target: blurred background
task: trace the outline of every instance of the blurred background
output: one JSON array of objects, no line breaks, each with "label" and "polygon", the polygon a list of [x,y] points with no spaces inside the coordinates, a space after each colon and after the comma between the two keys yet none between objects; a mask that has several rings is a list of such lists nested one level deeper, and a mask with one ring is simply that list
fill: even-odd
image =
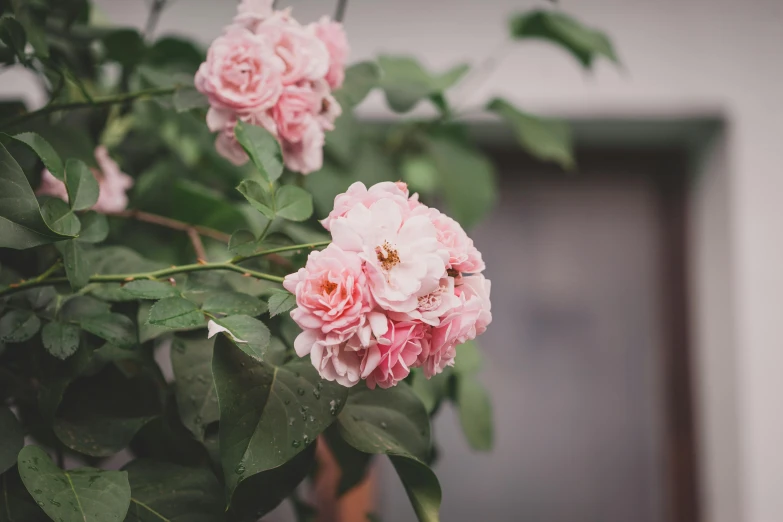
[{"label": "blurred background", "polygon": [[[781,408],[783,357],[783,158],[783,104],[779,98],[783,76],[783,1],[771,0],[561,0],[556,7],[611,35],[623,68],[600,62],[588,75],[567,55],[545,43],[505,44],[507,17],[519,11],[552,3],[514,0],[350,0],[345,20],[354,62],[383,52],[415,55],[426,66],[439,72],[459,62],[480,63],[488,54],[502,59],[487,77],[466,87],[463,104],[479,106],[498,94],[531,111],[572,121],[577,143],[578,172],[566,174],[525,157],[498,123],[485,118],[472,121],[475,137],[492,157],[499,172],[500,202],[471,234],[486,259],[493,286],[494,324],[479,341],[487,357],[481,378],[492,393],[496,423],[495,450],[490,454],[471,453],[451,409],[442,410],[433,427],[440,442],[437,472],[444,490],[443,521],[452,522],[482,520],[548,522],[774,522],[783,520],[783,414]],[[207,45],[228,24],[236,8],[233,1],[173,0],[159,22],[157,34],[184,34]],[[413,520],[412,511],[392,469],[376,469],[377,511],[385,522]],[[141,27],[148,13],[144,0],[96,0],[107,21]],[[0,96],[21,96],[33,105],[43,103],[43,94],[25,73],[12,71],[0,77]],[[281,0],[304,23],[334,12],[335,2],[320,0]],[[394,118],[377,92],[360,105],[359,116],[372,122]],[[287,519],[285,506],[274,517]]]}]

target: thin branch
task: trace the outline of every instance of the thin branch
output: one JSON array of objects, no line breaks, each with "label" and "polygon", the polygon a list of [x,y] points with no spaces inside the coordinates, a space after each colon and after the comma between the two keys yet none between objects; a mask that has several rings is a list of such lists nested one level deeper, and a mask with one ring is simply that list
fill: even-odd
[{"label": "thin branch", "polygon": [[334,18],[335,21],[339,22],[343,22],[345,17],[345,12],[346,14],[348,0],[338,0],[338,2]]},{"label": "thin branch", "polygon": [[198,260],[203,261],[207,260],[205,249],[198,232],[193,228],[191,227],[187,229],[187,234],[190,240]]},{"label": "thin branch", "polygon": [[20,115],[0,123],[0,128],[5,128],[13,126],[35,118],[47,115],[55,112],[85,108],[90,107],[99,107],[122,103],[137,99],[173,94],[180,86],[174,86],[172,87],[158,88],[128,93],[102,98],[98,98],[91,101],[76,102],[63,104],[48,105],[40,109]]},{"label": "thin branch", "polygon": [[[156,280],[178,274],[201,271],[220,270],[237,272],[245,276],[279,283],[283,282],[285,278],[252,270],[238,265],[238,263],[254,258],[280,252],[300,250],[308,248],[314,248],[328,244],[328,242],[318,242],[309,244],[301,244],[273,249],[248,256],[238,256],[228,261],[211,263],[205,262],[171,267],[164,269],[146,272],[122,274],[94,275],[89,278],[88,283],[107,283],[116,282],[123,283],[139,279]],[[0,297],[37,287],[68,282],[67,277],[48,277],[57,270],[53,266],[43,274],[32,279],[24,280],[0,289]]]}]

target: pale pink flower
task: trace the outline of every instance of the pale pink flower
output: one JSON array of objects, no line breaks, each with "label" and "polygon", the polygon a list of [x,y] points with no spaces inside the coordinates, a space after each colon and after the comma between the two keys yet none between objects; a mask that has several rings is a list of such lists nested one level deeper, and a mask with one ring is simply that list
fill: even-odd
[{"label": "pale pink flower", "polygon": [[242,0],[237,9],[237,14],[233,20],[234,24],[254,32],[262,22],[272,16],[273,12],[273,6],[274,0]]},{"label": "pale pink flower", "polygon": [[226,34],[216,39],[209,48],[206,61],[201,64],[195,78],[195,87],[208,97],[211,106],[220,109],[229,109],[242,112],[259,111],[272,107],[282,93],[283,87],[281,74],[285,67],[284,63],[273,53],[270,41],[243,28],[233,26]]},{"label": "pale pink flower", "polygon": [[327,16],[323,16],[317,23],[312,24],[315,34],[325,45],[329,54],[329,69],[326,75],[326,80],[331,88],[334,89],[341,87],[345,76],[345,67],[349,51],[348,41],[343,26],[340,22],[332,21]]},{"label": "pale pink flower", "polygon": [[402,183],[383,182],[375,184],[368,189],[362,182],[354,182],[345,193],[340,194],[335,197],[333,209],[327,217],[320,222],[327,230],[331,230],[332,224],[337,218],[344,216],[357,205],[368,207],[382,199],[390,199],[402,209],[404,215],[407,215],[409,210],[419,205],[416,195],[409,198],[409,193],[406,184]]},{"label": "pale pink flower", "polygon": [[287,16],[274,16],[267,20],[256,29],[256,34],[263,36],[271,44],[271,48],[275,54],[284,64],[282,79],[284,85],[295,84],[303,80],[314,81],[324,78],[329,68],[329,56],[326,46],[313,34],[312,30],[302,27]]},{"label": "pale pink flower", "polygon": [[440,322],[440,318],[447,314],[450,310],[461,305],[461,301],[455,293],[455,281],[453,277],[444,277],[440,279],[439,287],[432,292],[418,298],[417,306],[414,310],[404,313],[392,312],[388,312],[389,317],[397,321],[409,321],[413,320],[422,322],[432,326],[437,326]]},{"label": "pale pink flower", "polygon": [[309,354],[313,365],[324,380],[335,381],[346,387],[352,387],[360,381],[361,365],[366,350],[362,347],[356,335],[343,342],[335,344],[328,344],[317,330],[304,329],[295,340],[295,350],[299,357],[304,357]]},{"label": "pale pink flower", "polygon": [[[105,146],[97,146],[94,153],[99,168],[90,170],[98,182],[99,188],[99,196],[92,209],[100,213],[114,213],[122,211],[127,207],[128,199],[126,192],[134,185],[134,179],[122,172],[116,162],[109,155]],[[35,194],[52,196],[68,201],[68,196],[65,184],[51,174],[47,169],[42,172],[41,183]]]},{"label": "pale pink flower", "polygon": [[271,111],[279,137],[293,143],[301,142],[305,133],[313,123],[317,114],[321,109],[321,99],[309,83],[303,82],[296,85],[289,85],[285,87],[278,101]]},{"label": "pale pink flower", "polygon": [[446,264],[449,258],[448,253],[437,240],[435,227],[427,216],[410,216],[405,219],[399,205],[390,199],[379,199],[368,208],[363,205],[356,205],[343,217],[336,219],[332,224],[333,242],[345,250],[357,252],[364,261],[372,295],[378,305],[385,310],[399,312],[410,312],[418,308],[418,298],[427,295],[439,288],[441,278],[446,275]]},{"label": "pale pink flower", "polygon": [[336,99],[331,95],[329,86],[325,80],[311,82],[314,92],[318,93],[319,99],[317,114],[317,119],[319,123],[324,130],[333,130],[335,121],[342,113],[342,109]]},{"label": "pale pink flower", "polygon": [[428,213],[437,231],[438,240],[449,252],[449,268],[463,273],[477,273],[483,271],[485,267],[481,254],[458,222],[437,210],[438,209],[423,207],[415,211],[419,212]]},{"label": "pale pink flower", "polygon": [[480,274],[477,274],[469,276],[463,277],[461,281],[462,285],[458,288],[467,300],[477,298],[480,303],[480,307],[475,327],[475,332],[474,337],[485,332],[492,320],[490,294],[491,286],[491,282]]},{"label": "pale pink flower", "polygon": [[297,142],[292,142],[285,140],[281,140],[281,146],[285,164],[290,170],[304,174],[308,174],[320,170],[323,164],[323,149],[325,141],[324,131],[314,118],[308,122],[302,133],[301,140]]},{"label": "pale pink flower", "polygon": [[[346,340],[363,328],[369,330],[367,314],[370,312],[370,296],[365,274],[362,269],[362,259],[354,252],[347,252],[335,244],[331,244],[322,251],[314,251],[309,254],[306,265],[297,272],[286,276],[283,286],[296,296],[297,307],[291,311],[291,317],[303,329],[315,330],[327,344],[338,344]],[[369,342],[369,331],[361,336]]]},{"label": "pale pink flower", "polygon": [[361,377],[365,379],[368,387],[373,390],[376,386],[387,388],[394,386],[407,377],[412,367],[417,364],[419,357],[428,341],[429,328],[424,324],[416,322],[397,322],[389,321],[386,333],[368,348],[361,365]]},{"label": "pale pink flower", "polygon": [[443,318],[438,326],[433,328],[429,345],[420,355],[419,361],[422,365],[425,376],[429,378],[440,373],[448,366],[453,366],[458,345],[475,338],[476,334],[476,324],[483,306],[480,298],[474,296],[468,299],[463,298],[460,306],[453,309]]}]

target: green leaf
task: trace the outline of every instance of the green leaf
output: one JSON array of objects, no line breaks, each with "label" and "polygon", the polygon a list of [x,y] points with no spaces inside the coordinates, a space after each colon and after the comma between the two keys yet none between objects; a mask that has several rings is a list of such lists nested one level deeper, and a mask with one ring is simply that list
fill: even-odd
[{"label": "green leaf", "polygon": [[603,32],[586,27],[573,18],[560,12],[537,10],[531,12],[514,16],[510,23],[511,36],[517,40],[528,39],[541,39],[560,46],[570,53],[586,68],[590,68],[595,58],[602,55],[616,64],[618,60],[610,40]]},{"label": "green leaf", "polygon": [[352,389],[347,403],[338,419],[338,425],[341,436],[350,445],[360,451],[373,454],[388,454],[403,484],[420,522],[437,522],[441,498],[441,490],[436,476],[423,461],[430,452],[430,426],[427,412],[412,390],[404,382],[395,387],[384,390]]},{"label": "green leaf", "polygon": [[345,78],[342,86],[337,90],[333,94],[342,107],[345,113],[362,102],[372,89],[378,86],[381,76],[381,71],[378,65],[373,62],[365,61],[353,65],[347,68],[345,72]]},{"label": "green leaf", "polygon": [[49,517],[59,522],[101,522],[124,519],[129,506],[131,493],[127,473],[122,471],[105,471],[88,467],[64,471],[55,465],[44,450],[35,446],[26,446],[19,454],[19,472],[26,488]]},{"label": "green leaf", "polygon": [[16,54],[21,61],[25,59],[26,35],[23,27],[16,19],[8,15],[0,17],[0,40]]},{"label": "green leaf", "polygon": [[170,284],[159,281],[145,280],[134,280],[123,285],[122,291],[134,297],[142,299],[160,299],[177,296],[179,295],[179,291]]},{"label": "green leaf", "polygon": [[146,459],[132,461],[122,469],[127,472],[131,490],[130,508],[124,522],[224,522],[224,508],[221,487],[216,477],[209,469],[189,467]]},{"label": "green leaf", "polygon": [[238,348],[226,335],[219,335],[215,343],[213,362],[213,372],[220,405],[220,438],[221,456],[228,497],[232,496],[241,480],[283,465],[304,449],[333,422],[347,396],[347,389],[335,383],[323,381],[309,361],[295,361],[279,367],[255,361]]},{"label": "green leaf", "polygon": [[246,152],[260,173],[270,182],[277,180],[281,175],[284,167],[281,149],[277,139],[264,128],[239,121],[235,128],[236,139]]},{"label": "green leaf", "polygon": [[198,440],[203,441],[206,426],[218,420],[220,416],[211,365],[212,361],[213,340],[202,338],[194,339],[177,336],[173,342],[170,356],[175,379],[175,391],[179,415],[183,424]]},{"label": "green leaf", "polygon": [[121,348],[130,349],[136,346],[138,343],[135,325],[131,319],[124,315],[116,313],[109,313],[83,319],[80,323],[83,329]]},{"label": "green leaf", "polygon": [[127,447],[137,432],[147,423],[162,413],[157,383],[148,375],[142,373],[130,378],[123,375],[116,365],[106,365],[102,371],[96,375],[77,379],[69,385],[56,412],[53,428],[56,435],[66,446],[83,454],[98,457],[104,457],[113,455]]},{"label": "green leaf", "polygon": [[55,245],[62,255],[64,268],[72,289],[77,290],[85,286],[93,272],[92,268],[89,263],[89,259],[85,256],[83,248],[76,239],[60,242]]},{"label": "green leaf", "polygon": [[204,109],[209,108],[209,103],[206,97],[192,86],[188,86],[177,89],[174,94],[173,100],[174,106],[177,112],[183,112],[195,109]]},{"label": "green leaf", "polygon": [[110,312],[110,305],[107,303],[89,296],[75,295],[70,297],[62,304],[59,314],[60,319],[67,322],[80,322],[87,319],[98,316],[102,316]]},{"label": "green leaf", "polygon": [[77,240],[81,242],[92,243],[99,243],[103,241],[107,238],[109,231],[109,227],[108,222],[105,216],[94,211],[88,211],[80,216],[81,229]]},{"label": "green leaf", "polygon": [[455,364],[453,368],[454,373],[462,375],[474,375],[482,368],[482,356],[475,341],[468,341],[456,347]]},{"label": "green leaf", "polygon": [[270,191],[255,180],[244,180],[237,186],[237,190],[241,193],[254,208],[263,214],[266,218],[271,220],[275,218],[275,205],[274,196]]},{"label": "green leaf", "polygon": [[272,294],[269,298],[268,304],[270,317],[274,317],[274,316],[292,309],[296,304],[296,297],[288,291],[280,291]]},{"label": "green leaf", "polygon": [[313,209],[312,197],[309,192],[299,187],[292,185],[284,185],[275,191],[276,216],[293,221],[303,221],[307,219],[312,215]]},{"label": "green leaf", "polygon": [[459,222],[463,227],[468,228],[477,223],[493,206],[496,200],[497,192],[493,165],[485,156],[470,146],[442,138],[430,140],[429,149],[438,172],[445,199],[451,216]]},{"label": "green leaf", "polygon": [[366,453],[379,454],[406,454],[425,461],[430,452],[430,421],[426,409],[411,388],[405,382],[391,388],[370,390],[360,387],[352,388],[348,401],[338,419],[338,425],[343,439],[353,447]]},{"label": "green leaf", "polygon": [[424,522],[439,522],[439,511],[442,498],[442,492],[436,475],[427,465],[417,460],[401,456],[390,455],[390,459],[401,480],[419,521]]},{"label": "green leaf", "polygon": [[46,222],[38,205],[35,195],[19,165],[2,145],[0,145],[0,247],[6,247],[16,249],[24,249],[73,237],[77,234],[64,234],[56,232]]},{"label": "green leaf", "polygon": [[228,330],[234,338],[243,342],[237,341],[237,346],[249,356],[259,361],[266,360],[270,346],[270,332],[266,325],[261,321],[245,315],[236,315],[215,319],[214,322]]},{"label": "green leaf", "polygon": [[[15,465],[5,473],[0,475],[0,517],[0,522],[51,522],[51,520],[37,504],[25,487],[19,475],[17,466]],[[16,454],[14,454],[14,465],[16,462]]]},{"label": "green leaf", "polygon": [[468,69],[467,65],[461,64],[440,75],[430,75],[414,57],[385,55],[379,57],[379,64],[383,72],[380,83],[385,92],[387,101],[391,109],[397,112],[406,112],[410,110],[420,101],[426,98],[442,94],[462,77]]},{"label": "green leaf", "polygon": [[25,341],[33,337],[37,332],[40,327],[40,320],[33,312],[24,310],[11,310],[0,319],[0,341],[8,343],[17,343]]},{"label": "green leaf", "polygon": [[163,299],[154,304],[151,309],[148,322],[152,325],[162,326],[168,328],[183,328],[203,325],[205,322],[204,317],[196,304],[181,297],[176,296]]},{"label": "green leaf", "polygon": [[244,293],[226,291],[208,294],[202,306],[202,310],[214,314],[258,316],[265,310],[263,304],[258,298]]},{"label": "green leaf", "polygon": [[111,32],[103,37],[103,43],[106,53],[106,59],[117,62],[126,67],[132,67],[136,65],[144,55],[146,48],[143,38],[136,29],[119,29]]},{"label": "green leaf", "polygon": [[569,124],[560,120],[542,118],[519,111],[508,102],[496,97],[487,106],[487,110],[494,112],[507,121],[514,131],[522,148],[537,159],[556,162],[565,169],[571,169],[574,164],[572,139]]},{"label": "green leaf", "polygon": [[91,208],[97,201],[99,193],[99,188],[97,180],[85,163],[77,159],[69,159],[66,161],[65,174],[65,181],[69,199],[69,203],[72,210],[83,210]]},{"label": "green leaf", "polygon": [[461,426],[470,446],[475,450],[488,451],[493,448],[493,430],[492,405],[488,393],[478,380],[475,375],[457,375],[456,398]]},{"label": "green leaf", "polygon": [[236,255],[247,256],[253,254],[257,248],[256,237],[251,231],[244,229],[240,229],[233,233],[230,239],[228,247],[230,252]]},{"label": "green leaf", "polygon": [[443,372],[434,376],[428,380],[425,376],[421,368],[412,370],[412,376],[411,387],[423,404],[429,414],[433,413],[444,398],[448,395],[449,387],[449,381],[452,373],[448,368]]},{"label": "green leaf", "polygon": [[41,214],[49,227],[54,231],[63,235],[62,239],[72,239],[76,237],[80,231],[80,222],[67,203],[57,198],[50,198],[45,199],[41,207]]},{"label": "green leaf", "polygon": [[256,520],[271,511],[294,492],[299,484],[305,479],[315,465],[315,452],[316,444],[311,444],[302,451],[279,467],[250,476],[244,474],[245,479],[240,482],[233,495],[227,517],[229,521]]},{"label": "green leaf", "polygon": [[49,143],[36,133],[30,132],[24,132],[10,137],[25,144],[38,155],[46,168],[58,179],[64,180],[64,166],[59,156]]},{"label": "green leaf", "polygon": [[54,321],[45,325],[42,330],[42,337],[43,345],[50,354],[62,360],[66,359],[75,353],[79,347],[80,335],[80,330],[78,326]]},{"label": "green leaf", "polygon": [[16,464],[17,455],[24,445],[24,430],[11,410],[7,406],[0,405],[0,474],[2,474],[7,470]]}]

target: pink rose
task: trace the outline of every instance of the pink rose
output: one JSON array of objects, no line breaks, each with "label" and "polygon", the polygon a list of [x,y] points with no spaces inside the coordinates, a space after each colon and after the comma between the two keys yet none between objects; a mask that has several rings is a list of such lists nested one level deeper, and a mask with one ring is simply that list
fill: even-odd
[{"label": "pink rose", "polygon": [[440,324],[440,318],[447,314],[450,310],[461,305],[461,301],[455,293],[455,285],[454,278],[450,277],[444,277],[440,279],[439,288],[428,294],[417,298],[417,307],[413,310],[406,313],[388,312],[389,317],[397,321],[419,321],[429,325],[436,326]]},{"label": "pink rose", "polygon": [[437,231],[437,236],[440,243],[448,250],[450,257],[449,268],[463,273],[477,273],[483,271],[485,267],[481,254],[475,247],[472,241],[461,226],[453,219],[433,208],[426,209]]},{"label": "pink rose", "polygon": [[388,198],[378,200],[368,208],[360,204],[355,206],[343,217],[337,218],[332,224],[333,243],[348,251],[357,252],[364,262],[372,296],[380,307],[387,311],[410,312],[417,308],[419,298],[439,289],[441,278],[445,276],[448,253],[437,241],[435,228],[427,216],[411,216],[406,218],[397,203]]},{"label": "pink rose", "polygon": [[335,381],[346,387],[351,387],[358,383],[360,379],[362,361],[364,357],[365,351],[355,336],[342,343],[332,344],[327,343],[317,331],[305,329],[295,340],[295,351],[301,358],[309,354],[313,365],[324,380]]},{"label": "pink rose", "polygon": [[321,223],[327,230],[331,230],[332,224],[337,218],[344,216],[357,205],[368,207],[382,199],[390,199],[398,205],[406,216],[410,209],[419,205],[416,194],[409,199],[409,193],[406,185],[401,182],[394,183],[390,182],[382,182],[374,185],[369,189],[361,182],[354,182],[346,192],[335,197],[333,210]]},{"label": "pink rose", "polygon": [[[310,253],[305,267],[293,274],[287,275],[282,285],[296,296],[297,308],[291,311],[291,317],[303,329],[316,330],[327,344],[338,344],[346,340],[362,328],[368,329],[367,316],[370,310],[369,292],[360,257],[355,253],[345,251],[335,244],[330,244],[326,249]],[[362,336],[369,341],[369,331]]]},{"label": "pink rose", "polygon": [[342,24],[339,22],[331,21],[327,16],[323,16],[317,23],[312,24],[316,36],[324,43],[329,54],[329,69],[326,75],[326,80],[331,88],[334,89],[341,87],[345,76],[345,66],[349,51],[347,37]]},{"label": "pink rose", "polygon": [[274,0],[242,0],[237,9],[237,14],[233,20],[234,24],[254,32],[261,23],[273,15],[273,6]]},{"label": "pink rose", "polygon": [[[97,146],[94,153],[99,169],[92,169],[92,173],[98,182],[99,188],[99,196],[92,209],[100,213],[114,213],[122,211],[127,207],[128,201],[126,193],[134,184],[134,179],[122,172],[116,162],[109,155],[105,146]],[[68,201],[67,190],[64,183],[52,175],[48,170],[43,170],[41,180],[41,184],[35,194],[48,195]]]},{"label": "pink rose", "polygon": [[476,337],[476,324],[479,316],[482,311],[482,304],[480,298],[474,297],[466,300],[463,298],[460,306],[453,309],[443,318],[438,326],[433,328],[430,342],[426,349],[420,355],[419,360],[422,364],[425,376],[429,378],[440,373],[448,366],[453,366],[457,346]]},{"label": "pink rose", "polygon": [[324,130],[333,130],[335,121],[342,113],[342,109],[338,102],[330,93],[329,86],[324,79],[312,83],[314,92],[319,96],[317,115],[317,119],[319,123]]},{"label": "pink rose", "polygon": [[412,322],[404,322],[396,323],[389,321],[386,333],[368,348],[361,366],[361,377],[365,379],[369,388],[373,390],[376,386],[387,388],[394,386],[407,377],[412,367],[417,363],[419,356],[423,350],[423,345],[427,345],[428,327],[420,323]]},{"label": "pink rose", "polygon": [[213,107],[241,111],[259,111],[272,107],[282,93],[283,87],[281,75],[285,65],[271,51],[271,43],[263,37],[258,36],[243,28],[232,27],[226,34],[216,39],[209,48],[206,61],[200,66],[195,78],[195,87],[208,97],[210,103]]},{"label": "pink rose", "polygon": [[297,142],[292,142],[285,140],[281,140],[281,146],[286,167],[293,171],[308,174],[320,170],[323,164],[323,149],[325,141],[324,131],[313,117],[307,124],[302,133],[301,140]]},{"label": "pink rose", "polygon": [[273,16],[258,27],[255,33],[264,37],[269,41],[275,54],[284,64],[282,79],[284,85],[295,84],[303,80],[315,81],[324,78],[329,68],[329,56],[326,46],[309,30],[302,27],[292,19],[286,16]]},{"label": "pink rose", "polygon": [[321,100],[309,84],[303,82],[302,84],[286,86],[278,101],[272,110],[272,115],[276,124],[277,132],[282,139],[295,143],[302,141],[304,134],[312,124],[316,115],[321,109]]},{"label": "pink rose", "polygon": [[491,286],[491,282],[480,274],[476,274],[462,278],[461,292],[467,300],[475,298],[479,300],[480,304],[480,308],[475,326],[475,332],[474,337],[485,332],[492,320],[490,294]]}]

